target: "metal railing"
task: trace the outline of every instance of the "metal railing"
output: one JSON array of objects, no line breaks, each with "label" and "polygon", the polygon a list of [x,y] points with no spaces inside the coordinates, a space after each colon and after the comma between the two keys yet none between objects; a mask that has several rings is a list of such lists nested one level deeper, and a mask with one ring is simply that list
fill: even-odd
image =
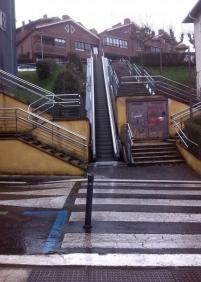
[{"label": "metal railing", "polygon": [[87,116],[90,122],[91,126],[91,141],[92,153],[93,159],[96,159],[96,140],[95,129],[96,131],[95,124],[95,106],[94,87],[94,60],[92,55],[91,58],[87,59],[87,73],[86,92],[86,106]]},{"label": "metal railing", "polygon": [[11,74],[4,71],[0,69],[0,86],[4,89],[11,89],[13,94],[14,94],[20,99],[24,102],[29,104],[41,98],[43,98],[50,103],[52,102],[53,104],[55,94],[52,92],[42,88],[29,82]]},{"label": "metal railing", "polygon": [[88,161],[88,151],[87,138],[68,129],[67,128],[52,122],[40,116],[27,111],[20,108],[0,108],[0,129],[1,133],[5,133],[14,134],[17,136],[25,135],[26,136],[31,135],[37,140],[54,148],[80,160],[84,161]]},{"label": "metal railing", "polygon": [[[0,69],[0,88],[5,90],[9,89],[12,94],[16,96],[16,98],[29,105],[28,110],[39,115],[44,113],[55,107],[59,110],[59,109],[63,110],[70,107],[72,108],[81,107],[82,103],[81,100],[81,96],[78,94],[56,94],[52,92],[31,83],[18,77],[4,71]],[[48,113],[52,114],[55,112],[51,111]]]},{"label": "metal railing", "polygon": [[134,162],[132,154],[132,148],[134,145],[134,136],[129,123],[126,123],[125,126],[125,142],[127,158],[128,163],[133,164]]},{"label": "metal railing", "polygon": [[[50,95],[47,95],[46,97],[42,97],[35,101],[29,105],[28,110],[39,115],[41,115],[46,112],[47,112],[54,115],[53,107],[54,109],[54,107],[58,110],[64,110],[69,108],[73,109],[71,108],[81,107],[81,96],[78,94],[55,94],[54,96]],[[46,98],[47,96],[52,101],[47,100]]]},{"label": "metal railing", "polygon": [[151,95],[154,95],[158,93],[160,94],[164,94],[169,95],[169,96],[174,98],[178,98],[182,101],[191,104],[197,103],[200,99],[200,98],[197,94],[197,90],[181,83],[175,81],[160,75],[156,75],[154,76],[150,75],[146,69],[142,68],[135,64],[131,64],[129,61],[125,61],[128,66],[129,70],[132,71],[133,77],[136,81],[141,82],[145,85]]},{"label": "metal railing", "polygon": [[108,63],[108,71],[110,82],[110,87],[112,91],[112,94],[115,96],[117,96],[119,87],[119,80],[115,71],[112,67],[111,64]]},{"label": "metal railing", "polygon": [[119,142],[119,140],[116,127],[114,113],[112,105],[111,90],[110,92],[111,87],[108,68],[109,66],[108,59],[102,56],[102,62],[104,78],[105,86],[106,90],[107,102],[109,114],[110,124],[112,136],[113,145],[114,153],[116,159],[119,159],[120,155]]},{"label": "metal railing", "polygon": [[190,109],[190,107],[185,110],[179,112],[171,116],[171,123],[174,127],[179,138],[182,144],[188,149],[192,149],[193,153],[194,151],[198,157],[201,157],[201,149],[199,145],[191,139],[189,138],[185,132],[185,127],[184,122],[190,119],[192,114],[194,116],[195,116],[201,113],[201,102],[194,104]]}]

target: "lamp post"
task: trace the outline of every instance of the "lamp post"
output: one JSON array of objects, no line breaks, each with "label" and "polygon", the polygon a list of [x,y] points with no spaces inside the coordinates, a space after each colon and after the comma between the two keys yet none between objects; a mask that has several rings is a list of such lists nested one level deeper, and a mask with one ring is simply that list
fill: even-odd
[{"label": "lamp post", "polygon": [[41,60],[45,59],[44,58],[44,54],[43,43],[43,34],[41,31],[40,36],[41,50]]},{"label": "lamp post", "polygon": [[[189,84],[190,86],[191,76],[191,60],[190,47],[188,47],[188,74]],[[190,105],[190,119],[194,118],[193,117],[192,102],[192,91],[190,91],[190,95],[189,99]]]}]

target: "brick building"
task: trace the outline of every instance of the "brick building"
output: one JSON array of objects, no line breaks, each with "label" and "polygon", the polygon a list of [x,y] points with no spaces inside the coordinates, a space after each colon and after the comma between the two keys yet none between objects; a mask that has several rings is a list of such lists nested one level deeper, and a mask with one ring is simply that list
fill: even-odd
[{"label": "brick building", "polygon": [[17,54],[18,58],[23,57],[27,58],[34,61],[38,59],[49,58],[53,58],[59,61],[64,61],[69,51],[73,51],[77,52],[84,59],[90,56],[92,50],[99,47],[99,38],[94,29],[93,31],[87,29],[80,23],[76,22],[68,16],[64,16],[60,19],[56,17],[54,18],[48,18],[45,15],[44,18],[27,24],[17,29]]},{"label": "brick building", "polygon": [[114,57],[124,56],[129,57],[137,56],[143,53],[154,53],[165,52],[167,53],[176,51],[176,47],[178,43],[175,38],[168,33],[161,29],[159,30],[157,35],[148,27],[140,27],[133,22],[129,19],[125,19],[123,24],[119,23],[111,28],[108,29],[101,33],[100,34],[100,44],[101,48],[107,56]]},{"label": "brick building", "polygon": [[16,72],[16,51],[15,30],[15,5],[14,0],[1,0],[0,3],[0,69],[2,69],[11,73],[15,74]]},{"label": "brick building", "polygon": [[119,23],[112,27],[98,34],[95,30],[87,30],[82,24],[75,21],[68,16],[63,16],[62,19],[57,17],[49,18],[45,15],[43,18],[29,23],[17,29],[17,54],[18,58],[26,58],[33,61],[44,58],[54,58],[60,61],[65,60],[68,52],[71,51],[77,52],[85,60],[95,48],[101,55],[103,51],[105,55],[111,57],[130,57],[137,56],[144,53],[175,52],[178,43],[175,38],[170,36],[171,35],[161,29],[157,35],[148,27],[140,27],[129,19],[125,19],[123,24]]}]

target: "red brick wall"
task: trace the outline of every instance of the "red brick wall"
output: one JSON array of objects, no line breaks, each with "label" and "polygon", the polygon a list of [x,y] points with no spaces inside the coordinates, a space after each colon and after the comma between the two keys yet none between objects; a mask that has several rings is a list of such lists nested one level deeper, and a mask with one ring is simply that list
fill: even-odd
[{"label": "red brick wall", "polygon": [[[78,53],[82,58],[86,58],[90,56],[90,51],[86,50],[85,51],[79,50],[75,50],[75,41],[87,43],[93,45],[99,46],[99,39],[94,36],[88,32],[78,25],[73,22],[62,22],[55,25],[51,25],[37,29],[35,30],[33,34],[20,44],[17,51],[18,55],[21,53],[21,48],[23,48],[23,53],[30,52],[30,59],[37,56],[40,57],[41,55],[41,32],[44,37],[46,36],[56,38],[60,38],[66,40],[66,48],[56,46],[52,46],[47,44],[43,44],[43,49],[44,57],[62,57],[60,58],[66,57],[69,51],[74,51]],[[74,31],[73,33],[67,32],[65,28],[67,24],[72,26]]]}]

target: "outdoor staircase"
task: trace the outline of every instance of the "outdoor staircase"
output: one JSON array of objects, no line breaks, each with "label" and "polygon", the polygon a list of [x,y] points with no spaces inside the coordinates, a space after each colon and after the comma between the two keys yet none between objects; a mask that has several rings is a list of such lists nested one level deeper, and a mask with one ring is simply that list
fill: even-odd
[{"label": "outdoor staircase", "polygon": [[127,76],[122,76],[124,77],[121,77],[120,83],[118,91],[118,95],[121,96],[148,96],[150,95],[149,92],[143,83],[138,81],[135,78]]},{"label": "outdoor staircase", "polygon": [[95,84],[95,120],[96,134],[95,132],[96,140],[96,160],[99,161],[110,161],[114,160],[113,144],[110,124],[108,108],[107,101],[105,86],[101,60],[99,59],[95,61],[95,72],[94,76]]},{"label": "outdoor staircase", "polygon": [[183,158],[181,156],[176,147],[175,140],[160,141],[156,141],[152,140],[154,141],[145,141],[139,142],[135,141],[131,148],[132,164],[137,165],[141,165],[160,164],[176,163],[180,163],[184,162]]},{"label": "outdoor staircase", "polygon": [[57,148],[43,142],[42,142],[32,135],[30,134],[21,134],[17,136],[17,139],[35,148],[61,160],[68,163],[72,165],[80,168],[84,170],[88,169],[87,168],[87,162],[85,162],[73,156],[68,153],[68,154],[60,149]]}]

